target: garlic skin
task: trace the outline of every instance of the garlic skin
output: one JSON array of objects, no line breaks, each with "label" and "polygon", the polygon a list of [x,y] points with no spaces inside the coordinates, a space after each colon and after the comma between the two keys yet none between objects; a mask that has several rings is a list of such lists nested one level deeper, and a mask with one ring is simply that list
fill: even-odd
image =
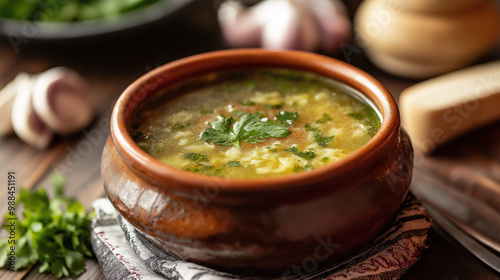
[{"label": "garlic skin", "polygon": [[351,24],[347,15],[347,10],[342,2],[335,0],[265,0],[247,9],[240,1],[230,0],[223,3],[218,11],[218,17],[222,32],[228,44],[234,47],[255,47],[260,46],[270,49],[297,49],[307,51],[321,50],[327,52],[334,52],[339,46],[350,34]]},{"label": "garlic skin", "polygon": [[33,90],[33,80],[25,73],[20,73],[16,78],[17,91],[18,91],[12,106],[11,117],[13,130],[20,139],[29,144],[41,150],[48,147],[53,137],[53,133],[42,121],[38,116],[33,109],[33,102],[32,98]]},{"label": "garlic skin", "polygon": [[88,95],[88,86],[82,77],[77,73],[70,69],[62,67],[58,67],[39,74],[33,85],[33,108],[36,113],[47,126],[55,132],[63,135],[78,132],[89,124],[93,118],[92,107]]},{"label": "garlic skin", "polygon": [[12,107],[16,96],[18,92],[18,86],[15,78],[14,79],[0,91],[0,136],[5,136],[13,134],[14,132],[12,125],[11,117],[12,111]]}]

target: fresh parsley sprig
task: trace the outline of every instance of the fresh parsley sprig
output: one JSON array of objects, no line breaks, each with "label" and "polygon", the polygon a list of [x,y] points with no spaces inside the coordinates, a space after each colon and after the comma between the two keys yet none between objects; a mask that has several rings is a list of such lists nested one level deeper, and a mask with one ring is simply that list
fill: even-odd
[{"label": "fresh parsley sprig", "polygon": [[68,276],[70,272],[79,275],[85,272],[85,257],[93,257],[90,242],[90,225],[93,214],[87,214],[83,205],[78,201],[63,196],[63,191],[67,181],[61,174],[56,174],[51,178],[55,195],[51,201],[43,187],[36,191],[24,189],[20,189],[17,205],[23,205],[24,209],[21,220],[10,212],[4,219],[6,223],[4,227],[8,227],[10,221],[16,219],[16,230],[15,239],[0,238],[0,268],[5,267],[7,252],[15,246],[15,266],[16,270],[25,268],[37,262],[41,263],[39,273],[50,272],[57,277]]},{"label": "fresh parsley sprig", "polygon": [[[200,136],[201,139],[208,141],[214,144],[240,147],[242,142],[246,142],[254,144],[256,143],[265,141],[265,139],[273,137],[286,137],[292,133],[289,129],[290,122],[284,121],[275,122],[262,118],[262,113],[258,112],[255,113],[247,113],[243,115],[239,121],[235,121],[232,117],[218,116],[217,120],[209,123],[210,127],[205,130]],[[293,119],[297,118],[295,114],[292,118]],[[286,120],[290,120],[290,118],[286,118]]]}]

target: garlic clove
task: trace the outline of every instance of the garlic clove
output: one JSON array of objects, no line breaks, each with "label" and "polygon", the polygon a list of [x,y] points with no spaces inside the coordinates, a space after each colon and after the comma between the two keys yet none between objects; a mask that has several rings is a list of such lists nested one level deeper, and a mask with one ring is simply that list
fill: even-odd
[{"label": "garlic clove", "polygon": [[0,91],[0,136],[6,136],[14,133],[11,120],[12,108],[13,104],[18,91],[17,90],[17,84],[16,79],[14,79]]},{"label": "garlic clove", "polygon": [[32,98],[33,90],[33,82],[31,77],[25,73],[20,73],[16,78],[17,92],[18,92],[13,103],[11,115],[13,130],[20,139],[29,144],[39,149],[45,149],[50,143],[53,137],[53,133],[42,121],[33,110],[33,102]]},{"label": "garlic clove", "polygon": [[351,28],[351,24],[346,7],[340,0],[315,0],[313,5],[310,0],[295,0],[304,4],[304,7],[308,8],[310,12],[318,22],[322,40],[321,49],[326,52],[332,52],[338,49],[341,43],[347,39],[350,33]]},{"label": "garlic clove", "polygon": [[55,132],[62,134],[68,134],[76,132],[87,126],[91,121],[93,117],[93,110],[88,95],[88,86],[81,76],[74,71],[63,67],[58,67],[46,71],[38,76],[33,86],[33,107],[36,113],[47,126]]},{"label": "garlic clove", "polygon": [[264,48],[275,49],[291,49],[298,48],[301,39],[300,34],[300,13],[296,10],[296,6],[292,5],[289,1],[278,1],[274,1],[276,5],[273,10],[277,11],[274,18],[266,23],[263,28],[262,41],[262,45]]},{"label": "garlic clove", "polygon": [[260,35],[262,32],[262,20],[256,17],[258,13],[248,11],[240,1],[234,1],[230,0],[223,3],[218,10],[218,18],[224,37],[229,44],[235,47],[239,47],[258,46],[260,42]]}]

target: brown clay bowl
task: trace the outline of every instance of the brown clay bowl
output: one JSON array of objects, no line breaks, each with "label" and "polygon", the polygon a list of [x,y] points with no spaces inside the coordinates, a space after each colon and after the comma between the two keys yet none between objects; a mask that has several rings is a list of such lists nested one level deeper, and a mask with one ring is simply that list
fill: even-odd
[{"label": "brown clay bowl", "polygon": [[[311,53],[288,51],[243,50],[213,52],[190,57],[166,64],[144,75],[126,89],[115,105],[111,121],[111,134],[102,154],[102,174],[105,190],[110,200],[121,215],[156,245],[168,252],[183,259],[222,270],[247,274],[292,274],[292,265],[306,272],[353,253],[369,243],[389,222],[398,210],[408,191],[413,168],[413,152],[408,136],[400,127],[399,111],[393,98],[383,86],[372,77],[359,69],[335,59]],[[152,95],[175,84],[202,74],[228,69],[260,66],[297,69],[316,73],[341,82],[363,93],[375,103],[383,118],[382,126],[372,140],[355,153],[335,163],[307,172],[266,179],[238,179],[216,178],[192,173],[168,166],[149,156],[136,145],[129,133],[129,121],[135,109]]]}]

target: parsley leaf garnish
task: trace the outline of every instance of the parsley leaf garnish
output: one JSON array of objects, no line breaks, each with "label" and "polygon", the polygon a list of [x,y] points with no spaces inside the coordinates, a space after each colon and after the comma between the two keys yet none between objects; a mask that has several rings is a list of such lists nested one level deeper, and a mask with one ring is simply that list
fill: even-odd
[{"label": "parsley leaf garnish", "polygon": [[[56,174],[51,178],[55,194],[53,199],[49,199],[45,189],[41,188],[37,191],[25,189],[20,189],[18,203],[25,207],[20,220],[15,213],[10,212],[6,215],[4,228],[9,230],[9,222],[16,219],[16,232],[15,239],[0,238],[0,250],[4,256],[4,246],[15,246],[16,258],[15,269],[23,269],[38,261],[42,264],[39,269],[39,273],[50,272],[57,277],[68,276],[70,272],[79,275],[85,272],[85,257],[92,257],[89,228],[93,214],[87,215],[85,209],[80,202],[63,196],[63,191],[67,180],[61,175]],[[0,258],[0,268],[5,265],[6,258]]]},{"label": "parsley leaf garnish", "polygon": [[317,124],[325,123],[332,120],[330,116],[326,113],[324,113],[321,118],[316,121],[316,125]]},{"label": "parsley leaf garnish", "polygon": [[312,164],[308,164],[304,166],[296,165],[294,166],[293,171],[295,173],[311,170],[313,169],[313,168]]},{"label": "parsley leaf garnish", "polygon": [[184,154],[184,158],[188,159],[197,163],[206,162],[210,161],[209,160],[208,156],[198,153],[194,153],[190,152],[192,153],[186,153]]},{"label": "parsley leaf garnish", "polygon": [[231,146],[235,146],[239,147],[242,142],[254,143],[261,142],[268,138],[275,137],[284,137],[289,135],[293,132],[289,131],[287,123],[269,121],[261,118],[262,112],[257,112],[255,113],[248,113],[242,116],[240,120],[235,122],[235,121],[232,117],[228,118],[224,116],[219,116],[216,121],[209,123],[210,127],[205,130],[201,135],[200,138],[204,140],[209,141],[214,144]]},{"label": "parsley leaf garnish", "polygon": [[310,124],[306,124],[305,127],[307,130],[312,131],[316,141],[318,145],[322,146],[323,147],[327,147],[329,143],[333,141],[334,136],[325,136],[321,133],[319,129],[311,126]]},{"label": "parsley leaf garnish", "polygon": [[182,123],[178,123],[174,124],[171,128],[173,132],[177,131],[182,130],[190,126],[191,124],[188,122],[184,122]]},{"label": "parsley leaf garnish", "polygon": [[291,112],[281,111],[277,114],[276,115],[276,119],[282,122],[286,123],[291,124],[297,119],[298,115],[298,113],[296,112]]},{"label": "parsley leaf garnish", "polygon": [[241,165],[240,161],[229,161],[227,164],[227,166],[232,167],[241,167]]},{"label": "parsley leaf garnish", "polygon": [[313,151],[301,152],[297,147],[293,146],[292,147],[285,149],[282,150],[288,152],[292,152],[296,155],[307,160],[308,160],[312,159],[316,157],[316,155]]},{"label": "parsley leaf garnish", "polygon": [[369,136],[373,137],[380,128],[381,124],[380,120],[378,116],[374,110],[365,109],[365,110],[359,112],[355,112],[346,114],[348,116],[353,118],[357,120],[364,120],[364,124],[368,126],[369,126],[368,133]]},{"label": "parsley leaf garnish", "polygon": [[240,105],[247,106],[251,106],[256,105],[255,102],[254,102],[250,100],[249,101],[239,102]]}]

